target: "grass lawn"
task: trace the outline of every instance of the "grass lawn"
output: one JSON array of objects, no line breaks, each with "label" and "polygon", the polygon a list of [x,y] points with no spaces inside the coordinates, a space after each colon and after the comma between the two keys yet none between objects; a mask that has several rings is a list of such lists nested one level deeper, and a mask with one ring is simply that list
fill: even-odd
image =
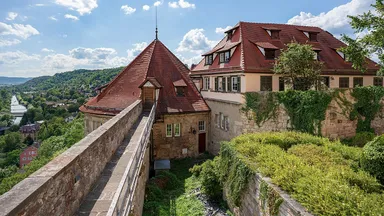
[{"label": "grass lawn", "polygon": [[205,206],[197,197],[196,189],[201,187],[200,180],[189,172],[190,168],[207,160],[212,158],[212,156],[206,154],[196,158],[191,158],[176,160],[171,160],[171,170],[168,172],[162,172],[155,177],[150,179],[146,189],[146,198],[145,198],[143,215],[146,216],[196,216],[205,215]]}]

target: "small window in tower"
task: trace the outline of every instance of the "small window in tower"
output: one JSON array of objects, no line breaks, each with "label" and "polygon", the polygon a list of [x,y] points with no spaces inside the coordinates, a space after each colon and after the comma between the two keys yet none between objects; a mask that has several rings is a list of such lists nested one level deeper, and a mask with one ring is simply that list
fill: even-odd
[{"label": "small window in tower", "polygon": [[279,31],[275,30],[271,30],[271,38],[274,39],[280,39],[279,35]]},{"label": "small window in tower", "polygon": [[315,42],[319,41],[318,40],[318,33],[311,32],[310,31],[309,36],[310,41]]},{"label": "small window in tower", "polygon": [[276,56],[275,54],[275,50],[273,49],[265,49],[265,58],[268,60],[274,60]]},{"label": "small window in tower", "polygon": [[175,87],[176,93],[177,96],[180,97],[186,96],[185,95],[185,87]]},{"label": "small window in tower", "polygon": [[232,35],[233,37],[232,31],[229,31],[227,34],[227,41],[232,39]]}]

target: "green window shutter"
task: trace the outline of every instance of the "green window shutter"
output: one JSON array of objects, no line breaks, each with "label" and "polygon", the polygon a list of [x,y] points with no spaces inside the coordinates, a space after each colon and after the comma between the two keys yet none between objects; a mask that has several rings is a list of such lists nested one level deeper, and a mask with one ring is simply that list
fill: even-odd
[{"label": "green window shutter", "polygon": [[238,92],[241,92],[241,77],[239,76],[237,77],[238,83]]},{"label": "green window shutter", "polygon": [[226,90],[226,77],[222,77],[222,86],[224,93]]},{"label": "green window shutter", "polygon": [[227,87],[229,92],[233,91],[232,90],[232,77],[228,77],[228,84],[227,82],[228,86]]},{"label": "green window shutter", "polygon": [[218,91],[218,77],[215,77],[215,91]]}]

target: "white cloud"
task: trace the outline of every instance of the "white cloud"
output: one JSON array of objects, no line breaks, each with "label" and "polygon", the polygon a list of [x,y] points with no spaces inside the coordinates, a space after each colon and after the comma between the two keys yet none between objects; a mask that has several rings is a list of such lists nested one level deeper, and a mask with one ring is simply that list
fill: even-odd
[{"label": "white cloud", "polygon": [[65,17],[67,19],[72,19],[74,21],[78,21],[79,19],[79,18],[73,15],[69,14],[65,14],[64,18]]},{"label": "white cloud", "polygon": [[56,51],[46,48],[44,48],[40,51],[45,52],[49,52],[47,53],[51,52],[55,52]]},{"label": "white cloud", "polygon": [[122,11],[123,9],[123,12],[127,15],[133,14],[136,10],[136,8],[133,8],[127,5],[123,5],[121,8]]},{"label": "white cloud", "polygon": [[71,10],[76,10],[80,15],[89,14],[96,8],[98,7],[97,0],[55,0],[55,3],[62,6],[69,8]]},{"label": "white cloud", "polygon": [[174,8],[190,8],[194,9],[196,8],[195,4],[187,2],[188,1],[182,0],[180,0],[176,2],[168,2],[169,7]]},{"label": "white cloud", "polygon": [[9,40],[1,39],[0,37],[0,47],[10,46],[18,44],[22,43],[21,42],[21,41],[17,39]]},{"label": "white cloud", "polygon": [[55,21],[59,21],[58,20],[55,16],[49,16],[51,17],[47,17],[50,19]]},{"label": "white cloud", "polygon": [[222,34],[232,28],[232,26],[228,26],[224,28],[219,27],[217,28],[216,28],[215,32],[218,34]]},{"label": "white cloud", "polygon": [[147,11],[151,8],[150,7],[149,5],[143,5],[143,10]]},{"label": "white cloud", "polygon": [[321,13],[318,15],[314,15],[310,13],[302,12],[298,15],[288,20],[288,24],[292,24],[310,26],[317,26],[329,31],[336,33],[345,33],[346,30],[352,32],[349,24],[350,20],[347,16],[350,15],[358,15],[368,11],[371,9],[371,4],[373,4],[375,0],[352,0],[347,3],[334,8],[330,11]]},{"label": "white cloud", "polygon": [[10,25],[0,22],[0,35],[13,35],[26,39],[31,36],[34,35],[38,35],[39,33],[39,31],[34,28],[30,25],[16,24]]},{"label": "white cloud", "polygon": [[76,59],[106,59],[112,55],[116,55],[117,53],[115,49],[109,48],[94,48],[96,49],[79,47],[69,51],[71,57],[75,58]]},{"label": "white cloud", "polygon": [[20,51],[15,51],[17,52],[8,52],[0,53],[0,65],[6,64],[11,65],[9,64],[14,64],[25,61],[35,60],[39,60],[41,56],[37,55],[29,55],[25,53]]},{"label": "white cloud", "polygon": [[188,67],[191,67],[192,64],[198,64],[202,59],[201,55],[194,56],[190,58],[187,58],[180,54],[176,54],[176,55],[183,63],[188,65]]},{"label": "white cloud", "polygon": [[40,7],[47,6],[44,4],[35,4],[35,6]]},{"label": "white cloud", "polygon": [[14,20],[18,15],[17,13],[13,12],[9,12],[7,18],[6,19],[10,21]]},{"label": "white cloud", "polygon": [[128,60],[131,61],[147,47],[149,45],[145,42],[140,42],[142,43],[138,43],[131,45],[134,47],[131,49],[127,50],[128,56]]},{"label": "white cloud", "polygon": [[210,49],[217,44],[217,41],[212,41],[207,38],[204,34],[204,29],[193,29],[184,35],[184,36],[177,49],[175,50],[178,52],[191,52],[199,54]]},{"label": "white cloud", "polygon": [[67,38],[69,36],[66,34],[60,35],[64,38]]},{"label": "white cloud", "polygon": [[154,4],[155,7],[157,7],[163,4],[163,0],[161,1],[156,1]]}]

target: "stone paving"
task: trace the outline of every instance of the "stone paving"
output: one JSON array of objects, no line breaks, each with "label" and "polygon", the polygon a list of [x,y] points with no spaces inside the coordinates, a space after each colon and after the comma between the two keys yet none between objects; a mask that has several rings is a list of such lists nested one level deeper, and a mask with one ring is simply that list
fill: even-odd
[{"label": "stone paving", "polygon": [[100,177],[94,186],[91,192],[87,195],[85,199],[82,203],[76,215],[82,216],[85,215],[95,215],[99,216],[106,215],[124,172],[130,158],[133,153],[133,149],[138,143],[140,139],[140,136],[148,120],[149,113],[143,113],[132,127],[127,136],[112,158],[110,162],[108,162],[103,171]]}]

